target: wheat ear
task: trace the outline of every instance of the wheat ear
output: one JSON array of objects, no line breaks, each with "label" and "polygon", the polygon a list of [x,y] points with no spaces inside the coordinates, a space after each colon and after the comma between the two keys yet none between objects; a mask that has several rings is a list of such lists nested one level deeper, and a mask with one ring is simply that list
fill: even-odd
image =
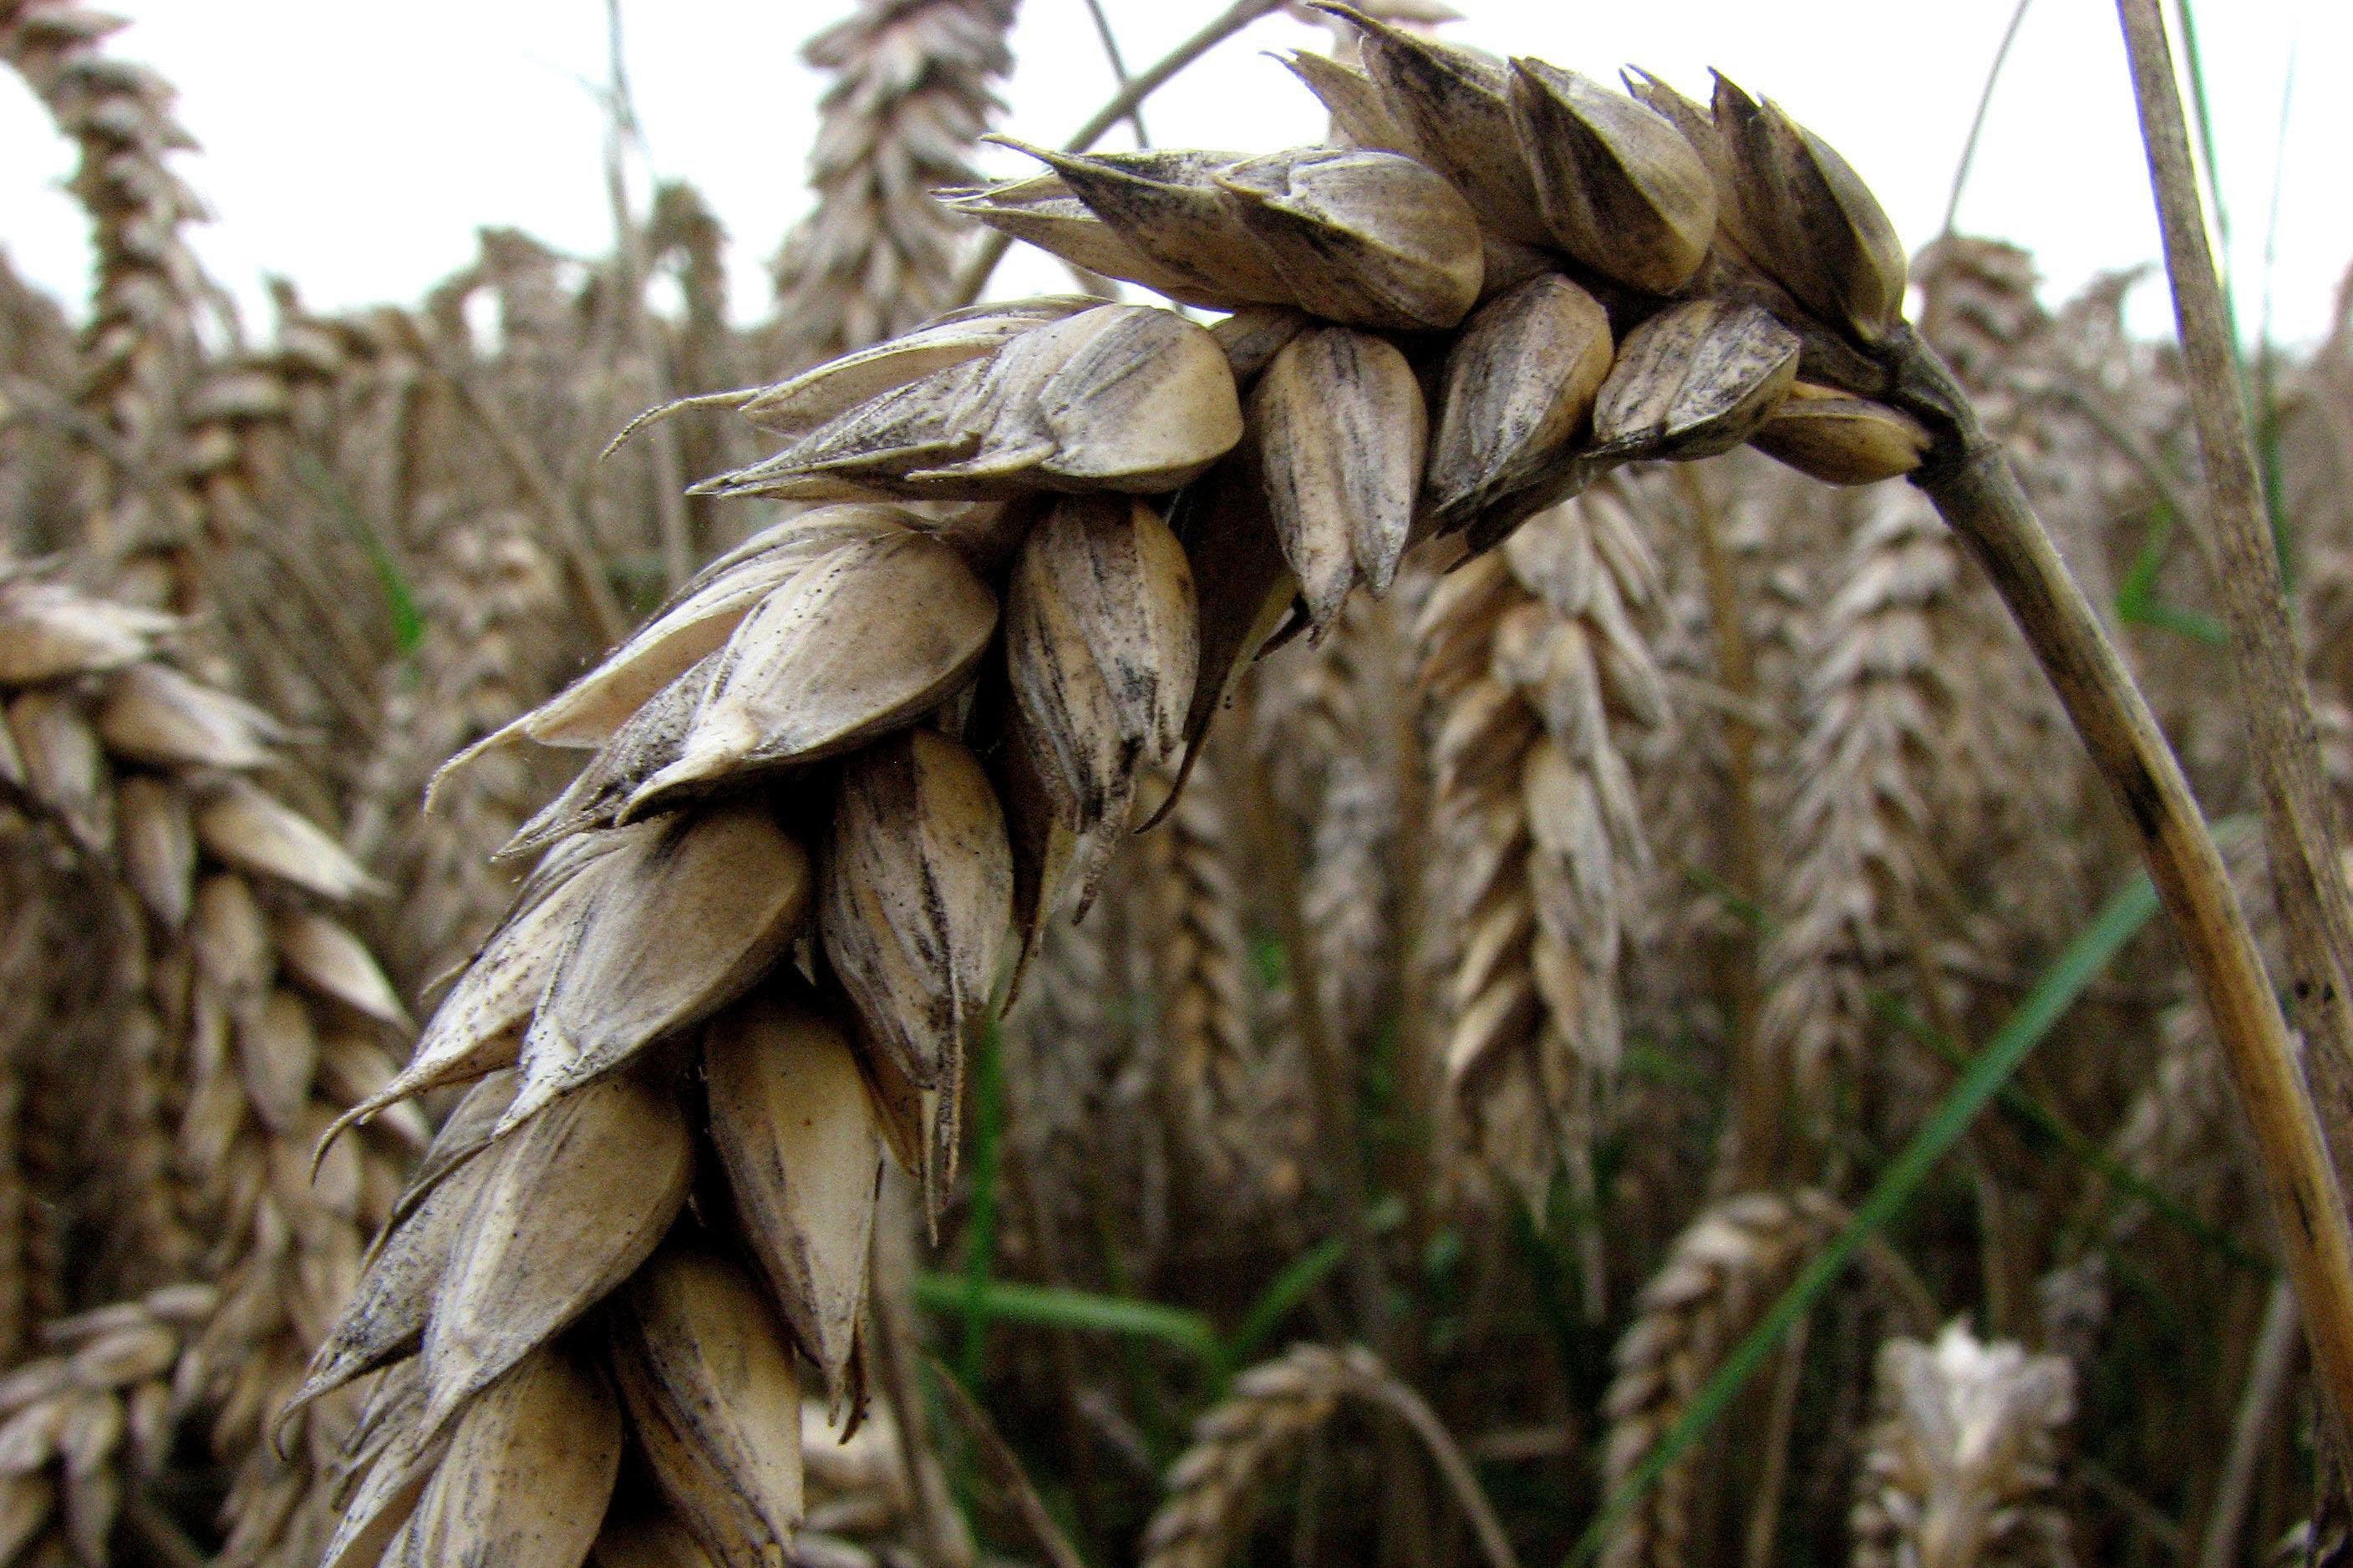
[{"label": "wheat ear", "polygon": [[930,192],[971,179],[965,159],[998,109],[995,87],[1012,68],[1006,39],[1016,12],[1015,0],[862,0],[854,14],[813,37],[803,51],[809,66],[834,78],[820,100],[820,125],[810,173],[818,206],[789,239],[778,265],[779,317],[789,338],[786,363],[811,363],[892,335],[948,307],[965,225],[931,199]]},{"label": "wheat ear", "polygon": [[1468,1516],[1490,1568],[1517,1568],[1515,1556],[1448,1435],[1424,1403],[1362,1347],[1340,1349],[1301,1343],[1282,1356],[1251,1368],[1237,1379],[1230,1394],[1197,1421],[1190,1446],[1169,1470],[1166,1496],[1146,1528],[1140,1552],[1145,1568],[1212,1568],[1228,1561],[1247,1536],[1259,1483],[1283,1464],[1290,1450],[1330,1419],[1344,1398],[1361,1398],[1398,1415],[1423,1440]]},{"label": "wheat ear", "polygon": [[[1249,661],[1282,626],[1321,633],[1360,581],[1382,592],[1417,542],[1442,535],[1528,570],[1519,526],[1629,460],[1700,458],[1752,441],[1808,474],[1849,483],[1916,473],[1989,564],[2109,776],[2125,791],[2232,1048],[2280,1205],[2310,1218],[2291,1256],[2336,1388],[2353,1384],[2353,1252],[2247,933],[2169,752],[1960,393],[1901,319],[1905,268],[1891,226],[1847,163],[1778,110],[1721,80],[1712,112],[1649,83],[1641,106],[1527,60],[1503,79],[1488,65],[1356,14],[1371,84],[1418,153],[1310,147],[1259,157],[1042,155],[1050,173],[958,196],[964,210],[1189,302],[1237,310],[1212,333],[1171,310],[1057,298],[960,311],[740,400],[742,416],[784,441],[771,458],[702,481],[698,493],[823,502],[725,556],[583,680],[512,726],[518,736],[595,754],[512,847],[548,853],[519,908],[450,995],[396,1092],[479,1077],[495,1141],[427,1188],[484,1183],[449,1234],[417,1233],[415,1275],[378,1275],[420,1328],[424,1404],[371,1469],[332,1554],[340,1564],[388,1530],[487,1546],[547,1508],[529,1479],[551,1439],[513,1400],[590,1398],[599,1351],[563,1331],[617,1292],[633,1329],[604,1352],[628,1393],[613,1426],[649,1445],[686,1405],[731,1414],[670,1457],[664,1495],[709,1540],[752,1521],[778,1549],[798,1510],[797,1469],[768,1462],[765,1379],[712,1383],[680,1348],[707,1335],[772,1345],[771,1369],[803,1353],[849,1394],[879,1148],[891,1145],[937,1208],[952,1171],[965,1048],[1043,921],[1093,898],[1119,838],[1162,802],[1151,770],[1183,768]],[[1588,858],[1594,834],[1548,805],[1599,752],[1576,752],[1550,770],[1541,843]],[[611,1478],[565,1472],[566,1549],[588,1550]],[[684,1205],[706,1128],[735,1198],[730,1213]],[[1610,277],[1615,318],[1557,257]],[[1437,359],[1430,391],[1400,341]],[[755,1257],[757,1283],[714,1260]],[[514,1484],[469,1484],[482,1461]]]},{"label": "wheat ear", "polygon": [[[1817,1193],[1737,1194],[1704,1211],[1677,1237],[1665,1261],[1637,1297],[1633,1320],[1618,1342],[1615,1375],[1603,1406],[1609,1421],[1604,1495],[1613,1495],[1673,1425],[1743,1333],[1837,1226],[1839,1211]],[[1601,1561],[1610,1568],[1672,1568],[1692,1560],[1689,1541],[1701,1475],[1702,1455],[1682,1455],[1623,1517],[1603,1547]]]},{"label": "wheat ear", "polygon": [[2059,1357],[2031,1354],[2015,1342],[1981,1343],[1957,1321],[1932,1344],[1897,1338],[1882,1345],[1876,1363],[1876,1419],[1858,1473],[1852,1522],[1854,1568],[1895,1568],[1899,1564],[1932,1561],[1959,1568],[2065,1568],[2072,1563],[2066,1514],[2058,1502],[2058,1435],[2073,1414],[2073,1369]]},{"label": "wheat ear", "polygon": [[1613,1077],[1621,1040],[1617,993],[1623,904],[1647,859],[1629,773],[1612,726],[1654,724],[1663,714],[1663,688],[1631,616],[1652,595],[1656,570],[1623,504],[1598,494],[1532,519],[1501,548],[1440,581],[1421,610],[1423,693],[1444,852],[1446,926],[1457,934],[1446,1066],[1472,1152],[1512,1180],[1539,1207],[1555,1172],[1583,1173],[1596,1126],[1598,1091]]},{"label": "wheat ear", "polygon": [[129,1238],[163,1250],[144,1263],[149,1275],[195,1262],[173,1254],[202,1239],[219,1253],[216,1308],[191,1327],[174,1377],[213,1408],[216,1451],[240,1460],[233,1552],[273,1540],[343,1433],[333,1411],[290,1446],[301,1464],[279,1466],[261,1436],[266,1411],[293,1385],[312,1339],[349,1293],[364,1237],[394,1192],[393,1167],[424,1142],[424,1123],[411,1112],[325,1163],[313,1184],[311,1150],[337,1110],[389,1079],[394,1065],[381,1042],[406,1016],[366,947],[336,915],[372,882],[331,837],[266,793],[252,778],[277,758],[281,730],[259,711],[185,675],[166,654],[171,619],[19,574],[0,581],[0,681],[14,788],[132,913],[124,938],[135,956],[123,1036],[148,1044],[132,1053],[125,1099],[141,1111],[119,1156],[151,1169],[173,1233]]},{"label": "wheat ear", "polygon": [[1904,929],[1900,907],[1918,895],[1932,836],[1926,784],[1956,703],[1939,639],[1960,584],[1958,550],[1930,508],[1914,493],[1892,488],[1869,493],[1822,613],[1813,659],[1803,680],[1804,728],[1786,767],[1796,795],[1788,807],[1783,921],[1764,955],[1767,992],[1759,1025],[1767,1047],[1800,1088],[1800,1103],[1817,1103],[1831,1075],[1851,1076],[1862,1068],[1871,1020],[1866,991],[1897,953],[1891,933]]}]

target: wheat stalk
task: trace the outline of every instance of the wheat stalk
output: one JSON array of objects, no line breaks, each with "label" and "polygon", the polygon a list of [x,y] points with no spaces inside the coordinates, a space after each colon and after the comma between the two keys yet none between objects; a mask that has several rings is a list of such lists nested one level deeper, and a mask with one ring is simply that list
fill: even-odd
[{"label": "wheat stalk", "polygon": [[[98,264],[91,321],[83,347],[80,405],[118,432],[136,465],[149,471],[176,453],[179,404],[199,356],[195,325],[201,308],[201,271],[183,236],[185,225],[204,216],[202,204],[172,169],[171,154],[194,143],[172,112],[172,89],[152,71],[108,58],[103,42],[122,22],[72,0],[13,0],[0,14],[0,49],[77,146],[81,159],[70,186],[90,215]],[[119,554],[151,544],[157,530],[171,527],[140,495],[119,496],[97,526],[107,551]]]},{"label": "wheat stalk", "polygon": [[1933,1561],[1960,1568],[2063,1568],[2071,1562],[2066,1515],[2057,1504],[2057,1436],[2073,1414],[2073,1370],[2058,1357],[2031,1354],[2014,1342],[1981,1343],[1957,1321],[1931,1345],[1906,1339],[1890,1340],[1878,1352],[1877,1415],[1857,1477],[1852,1563],[1858,1568],[1894,1568],[1895,1564]]}]

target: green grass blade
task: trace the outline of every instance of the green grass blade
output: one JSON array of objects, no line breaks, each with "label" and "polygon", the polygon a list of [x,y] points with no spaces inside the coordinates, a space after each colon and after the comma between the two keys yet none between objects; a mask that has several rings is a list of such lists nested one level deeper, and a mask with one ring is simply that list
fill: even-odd
[{"label": "green grass blade", "polygon": [[427,631],[426,622],[408,584],[396,561],[332,471],[312,453],[298,450],[294,456],[296,470],[305,488],[331,511],[357,542],[367,559],[384,594],[396,652],[405,660],[421,648]]},{"label": "green grass blade", "polygon": [[1288,1314],[1306,1299],[1338,1266],[1347,1254],[1346,1238],[1335,1236],[1300,1254],[1273,1279],[1250,1306],[1230,1340],[1224,1346],[1225,1371],[1229,1374],[1244,1365]]},{"label": "green grass blade", "polygon": [[1004,1112],[1000,1031],[993,1018],[985,1027],[976,1055],[973,1096],[975,1123],[970,1168],[971,1193],[966,1223],[964,1269],[968,1306],[965,1318],[958,1372],[965,1388],[977,1392],[984,1371],[988,1317],[982,1304],[995,1263],[999,1190],[998,1142]]},{"label": "green grass blade", "polygon": [[993,1320],[1157,1340],[1191,1355],[1208,1366],[1216,1365],[1222,1349],[1214,1325],[1201,1313],[1158,1303],[999,1279],[989,1280],[976,1288],[964,1276],[921,1273],[913,1279],[913,1300],[927,1310],[963,1316],[976,1312]]},{"label": "green grass blade", "polygon": [[[1999,1101],[2017,1118],[2060,1145],[2068,1154],[2093,1169],[2108,1183],[2147,1204],[2152,1211],[2236,1266],[2268,1278],[2272,1264],[2212,1226],[2116,1159],[2017,1084],[2006,1082],[1999,1089]],[[1872,998],[1873,1007],[1902,1030],[1958,1070],[1965,1070],[1969,1063],[1965,1048],[1895,998],[1879,993]]]},{"label": "green grass blade", "polygon": [[2023,1061],[2095,977],[2158,910],[2156,892],[2145,875],[2108,900],[2088,928],[2056,959],[1913,1137],[1888,1164],[1842,1230],[1808,1267],[1735,1349],[1680,1418],[1604,1506],[1567,1558],[1569,1568],[1579,1568],[1597,1554],[1611,1527],[1716,1420],[1790,1329],[1841,1275],[1862,1244],[1898,1216],[1916,1190]]}]

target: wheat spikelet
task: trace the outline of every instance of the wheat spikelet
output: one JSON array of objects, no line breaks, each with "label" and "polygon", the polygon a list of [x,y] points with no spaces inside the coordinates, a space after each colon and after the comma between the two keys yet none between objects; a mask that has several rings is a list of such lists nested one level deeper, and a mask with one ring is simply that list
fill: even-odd
[{"label": "wheat spikelet", "polygon": [[[1613,1495],[1671,1428],[1728,1352],[1835,1228],[1840,1214],[1821,1194],[1804,1190],[1791,1194],[1747,1194],[1725,1200],[1704,1212],[1687,1226],[1636,1300],[1634,1319],[1618,1342],[1615,1378],[1603,1405],[1609,1425],[1603,1495]],[[1688,1451],[1626,1512],[1604,1546],[1601,1560],[1611,1568],[1680,1564],[1692,1560],[1690,1537],[1702,1476],[1701,1454]]]},{"label": "wheat spikelet", "polygon": [[1795,795],[1786,813],[1788,868],[1780,880],[1787,914],[1765,957],[1767,994],[1759,1026],[1809,1101],[1816,1102],[1829,1074],[1858,1067],[1871,1022],[1864,992],[1894,952],[1900,909],[1920,888],[1931,820],[1925,784],[1952,700],[1938,638],[1940,614],[1955,598],[1959,567],[1957,551],[1929,507],[1909,492],[1891,488],[1871,493],[1822,616],[1813,665],[1806,679],[1804,730],[1787,763]]},{"label": "wheat spikelet", "polygon": [[811,38],[803,54],[809,66],[834,78],[820,101],[820,125],[809,172],[818,206],[788,242],[777,269],[780,314],[789,334],[786,364],[817,362],[892,335],[946,307],[964,226],[929,198],[931,190],[968,181],[967,155],[998,107],[994,85],[1011,71],[1007,40],[1017,0],[861,0],[855,13]]},{"label": "wheat spikelet", "polygon": [[1650,595],[1654,570],[1625,510],[1597,497],[1538,516],[1499,550],[1440,582],[1422,608],[1423,667],[1444,864],[1453,868],[1443,919],[1457,937],[1446,1059],[1475,1152],[1514,1181],[1537,1207],[1556,1170],[1581,1171],[1594,1133],[1598,1090],[1613,1074],[1620,1044],[1616,990],[1623,900],[1646,855],[1625,763],[1611,725],[1656,723],[1664,708],[1656,671],[1630,616]]},{"label": "wheat spikelet", "polygon": [[2073,1370],[2058,1357],[2031,1354],[2013,1342],[1982,1344],[1957,1321],[1932,1345],[1898,1338],[1882,1345],[1877,1362],[1877,1420],[1856,1483],[1852,1563],[1862,1568],[1932,1562],[1969,1568],[2063,1568],[2072,1562],[2066,1515],[2057,1503],[2057,1436],[2073,1414]]}]

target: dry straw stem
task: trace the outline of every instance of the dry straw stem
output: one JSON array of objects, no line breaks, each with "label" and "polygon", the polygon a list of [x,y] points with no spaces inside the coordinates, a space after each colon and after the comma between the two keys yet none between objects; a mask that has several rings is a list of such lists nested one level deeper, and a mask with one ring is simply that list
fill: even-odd
[{"label": "dry straw stem", "polygon": [[1281,1465],[1289,1450],[1331,1417],[1345,1397],[1376,1404],[1405,1422],[1422,1441],[1469,1521],[1489,1568],[1516,1568],[1518,1560],[1461,1451],[1425,1401],[1360,1346],[1342,1350],[1306,1342],[1241,1374],[1229,1396],[1197,1422],[1191,1445],[1169,1470],[1167,1496],[1146,1529],[1140,1554],[1143,1568],[1220,1568],[1246,1539],[1257,1484]]},{"label": "dry straw stem", "polygon": [[2240,1538],[2254,1489],[2258,1467],[2272,1443],[2296,1364],[2296,1310],[2292,1289],[2284,1279],[2274,1282],[2252,1352],[2231,1441],[2210,1510],[2199,1556],[2199,1568],[2225,1568],[2239,1558]]},{"label": "dry straw stem", "polygon": [[2287,942],[2291,1004],[2315,1057],[2312,1075],[2334,1138],[2340,1182],[2353,1180],[2353,907],[2337,852],[2334,808],[2322,769],[2312,703],[2290,624],[2281,563],[2266,520],[2221,288],[2211,250],[2161,11],[2156,0],[2118,0],[2186,363],[2215,555],[2213,584],[2232,634],[2230,646],[2263,800],[2274,890]]},{"label": "dry straw stem", "polygon": [[1018,1458],[984,1409],[935,1356],[924,1358],[944,1405],[973,1439],[991,1482],[1009,1502],[1020,1524],[1050,1568],[1084,1568],[1084,1561],[1057,1524],[1023,1469]]}]

